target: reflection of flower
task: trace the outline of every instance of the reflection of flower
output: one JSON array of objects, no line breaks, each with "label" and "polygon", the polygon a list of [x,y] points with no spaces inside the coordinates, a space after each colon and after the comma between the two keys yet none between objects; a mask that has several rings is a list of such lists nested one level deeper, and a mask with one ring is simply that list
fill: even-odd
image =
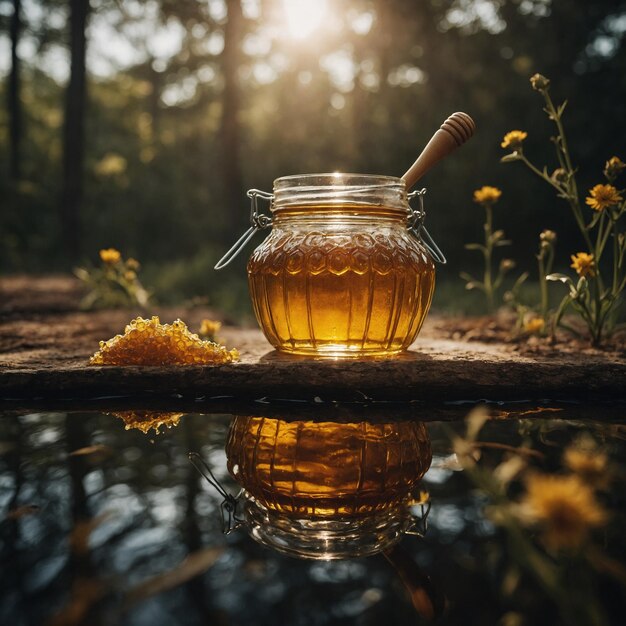
[{"label": "reflection of flower", "polygon": [[527,480],[526,493],[521,503],[521,508],[527,521],[538,524],[542,531],[542,539],[547,547],[554,550],[565,548],[576,548],[583,542],[591,528],[601,525],[606,520],[606,514],[597,502],[590,487],[576,475],[562,476],[531,474]]},{"label": "reflection of flower", "polygon": [[579,252],[571,256],[572,263],[571,266],[577,273],[580,277],[591,277],[595,276],[595,263],[593,254],[589,254],[584,252]]},{"label": "reflection of flower", "polygon": [[498,201],[502,193],[498,188],[490,186],[484,186],[479,189],[474,191],[474,195],[473,196],[474,202],[481,204],[493,204]]},{"label": "reflection of flower", "polygon": [[505,135],[501,144],[501,148],[509,148],[512,150],[516,150],[521,148],[523,142],[527,137],[527,132],[518,130],[514,130],[509,132]]},{"label": "reflection of flower", "polygon": [[584,441],[581,441],[566,449],[563,456],[564,464],[571,470],[577,474],[589,485],[596,488],[604,488],[609,484],[610,479],[607,456],[597,450],[595,444]]},{"label": "reflection of flower", "polygon": [[542,331],[545,325],[545,321],[540,317],[534,317],[524,323],[524,332],[529,334],[533,334],[538,333]]},{"label": "reflection of flower", "polygon": [[102,261],[107,264],[114,264],[118,263],[121,259],[121,255],[119,251],[113,248],[105,249],[100,250],[99,255]]},{"label": "reflection of flower", "polygon": [[596,211],[602,211],[609,207],[617,204],[623,200],[617,189],[611,185],[597,184],[589,191],[590,195],[586,199],[586,204]]}]

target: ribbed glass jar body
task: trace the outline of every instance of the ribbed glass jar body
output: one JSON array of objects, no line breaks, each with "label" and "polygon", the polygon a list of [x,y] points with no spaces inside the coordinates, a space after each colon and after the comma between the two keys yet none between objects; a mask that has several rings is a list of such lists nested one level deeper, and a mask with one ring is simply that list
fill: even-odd
[{"label": "ribbed glass jar body", "polygon": [[[434,285],[434,263],[419,240],[408,231],[409,209],[403,182],[398,179],[372,176],[352,176],[338,184],[313,185],[305,188],[294,183],[307,177],[288,177],[286,185],[294,184],[293,188],[280,189],[281,178],[276,183],[272,234],[253,252],[248,265],[249,284],[255,312],[260,325],[270,343],[279,350],[296,354],[338,356],[385,355],[405,350],[415,340],[430,306]],[[327,177],[318,177],[314,180],[328,183]]]}]

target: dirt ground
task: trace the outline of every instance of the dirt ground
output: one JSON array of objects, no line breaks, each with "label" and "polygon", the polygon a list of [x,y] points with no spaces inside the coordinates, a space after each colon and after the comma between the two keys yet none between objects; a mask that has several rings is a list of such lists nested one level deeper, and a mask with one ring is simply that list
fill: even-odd
[{"label": "dirt ground", "polygon": [[[590,347],[588,342],[561,333],[554,345],[547,338],[514,336],[512,316],[502,313],[495,317],[462,318],[430,315],[415,343],[407,353],[387,360],[328,361],[284,356],[275,353],[257,328],[241,328],[228,323],[219,312],[205,307],[80,312],[81,284],[73,277],[55,276],[38,278],[19,276],[0,279],[0,397],[30,397],[39,393],[96,394],[143,391],[153,393],[203,390],[217,394],[263,394],[269,389],[274,393],[296,396],[335,393],[375,395],[380,398],[447,401],[457,399],[497,397],[552,398],[622,398],[626,376],[626,340],[622,332],[603,351]],[[122,332],[129,321],[139,315],[146,317],[157,314],[166,323],[180,317],[196,333],[204,317],[226,322],[218,337],[222,343],[241,352],[241,360],[225,366],[193,367],[160,366],[151,368],[113,367],[86,367],[89,358],[98,348],[99,342]]]},{"label": "dirt ground", "polygon": [[[512,312],[502,309],[494,316],[464,317],[452,317],[430,313],[420,334],[421,338],[451,340],[472,343],[501,344],[502,349],[523,354],[557,355],[561,353],[581,353],[613,355],[617,357],[626,356],[626,329],[618,331],[600,350],[593,348],[585,337],[585,329],[579,323],[570,320],[570,325],[578,329],[583,338],[578,338],[563,330],[558,330],[556,342],[534,335],[521,334],[515,331],[515,317]],[[82,293],[82,284],[72,276],[59,275],[42,277],[24,276],[0,277],[0,322],[63,313],[78,312]],[[187,308],[168,308],[167,312],[181,317],[193,329],[194,321],[207,317],[229,323],[219,311],[203,307]],[[153,312],[137,310],[127,313],[148,316]]]}]

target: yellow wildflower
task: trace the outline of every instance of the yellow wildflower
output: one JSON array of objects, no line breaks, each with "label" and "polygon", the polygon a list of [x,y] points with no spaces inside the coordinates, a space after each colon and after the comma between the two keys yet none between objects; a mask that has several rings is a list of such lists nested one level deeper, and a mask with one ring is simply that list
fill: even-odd
[{"label": "yellow wildflower", "polygon": [[498,201],[502,193],[498,188],[490,186],[484,186],[476,191],[475,189],[473,196],[474,202],[481,204],[487,204],[491,205]]},{"label": "yellow wildflower", "polygon": [[626,165],[618,156],[614,156],[608,160],[605,165],[604,173],[607,178],[611,180],[615,178],[620,174],[622,170],[626,168]]},{"label": "yellow wildflower", "polygon": [[105,249],[100,250],[99,254],[100,258],[104,263],[112,265],[118,263],[121,259],[121,253],[117,250],[113,248]]},{"label": "yellow wildflower", "polygon": [[527,132],[518,130],[514,130],[509,132],[505,135],[501,144],[501,148],[509,148],[512,150],[516,150],[521,149],[523,141],[527,138]]},{"label": "yellow wildflower", "polygon": [[571,266],[577,273],[580,277],[595,277],[595,263],[593,254],[589,254],[584,252],[580,252],[571,256],[572,263]]},{"label": "yellow wildflower", "polygon": [[222,323],[218,321],[207,319],[202,319],[199,335],[214,339],[217,333],[221,329]]},{"label": "yellow wildflower", "polygon": [[586,198],[586,204],[590,206],[593,210],[600,211],[617,204],[623,200],[617,189],[611,185],[597,184],[590,191],[590,196]]},{"label": "yellow wildflower", "polygon": [[539,525],[542,531],[542,539],[547,547],[554,550],[579,547],[592,527],[599,526],[605,522],[607,516],[596,500],[591,488],[576,475],[562,476],[531,474],[527,480],[526,493],[521,503],[521,508],[527,521]]},{"label": "yellow wildflower", "polygon": [[539,333],[543,330],[545,326],[545,322],[543,318],[539,317],[535,317],[530,319],[524,323],[524,332],[528,334],[532,334]]}]

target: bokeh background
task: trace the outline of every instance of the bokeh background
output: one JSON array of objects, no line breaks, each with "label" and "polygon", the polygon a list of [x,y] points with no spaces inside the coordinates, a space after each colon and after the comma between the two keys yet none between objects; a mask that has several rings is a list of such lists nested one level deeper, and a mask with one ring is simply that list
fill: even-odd
[{"label": "bokeh background", "polygon": [[161,302],[200,296],[231,312],[246,314],[245,256],[219,275],[212,271],[213,264],[246,227],[248,208],[245,192],[251,186],[271,191],[273,178],[287,174],[344,171],[401,175],[445,118],[456,109],[469,112],[478,122],[477,137],[425,177],[429,229],[450,259],[440,271],[441,284],[454,283],[464,294],[458,271],[474,269],[480,258],[462,245],[482,237],[482,210],[472,202],[472,190],[488,183],[504,190],[494,220],[514,241],[507,255],[515,259],[520,270],[533,268],[537,236],[544,227],[559,232],[558,263],[565,267],[579,240],[566,206],[519,164],[500,165],[502,135],[514,128],[530,133],[524,149],[535,162],[556,168],[549,138],[552,129],[542,110],[542,98],[530,88],[528,78],[537,71],[551,78],[554,100],[569,99],[565,122],[583,190],[600,181],[603,164],[613,154],[626,158],[624,131],[626,92],[626,2],[619,0],[257,0],[1,0],[0,67],[3,105],[0,114],[0,273],[67,271],[96,260],[99,248],[113,247],[142,261],[144,281]]}]

